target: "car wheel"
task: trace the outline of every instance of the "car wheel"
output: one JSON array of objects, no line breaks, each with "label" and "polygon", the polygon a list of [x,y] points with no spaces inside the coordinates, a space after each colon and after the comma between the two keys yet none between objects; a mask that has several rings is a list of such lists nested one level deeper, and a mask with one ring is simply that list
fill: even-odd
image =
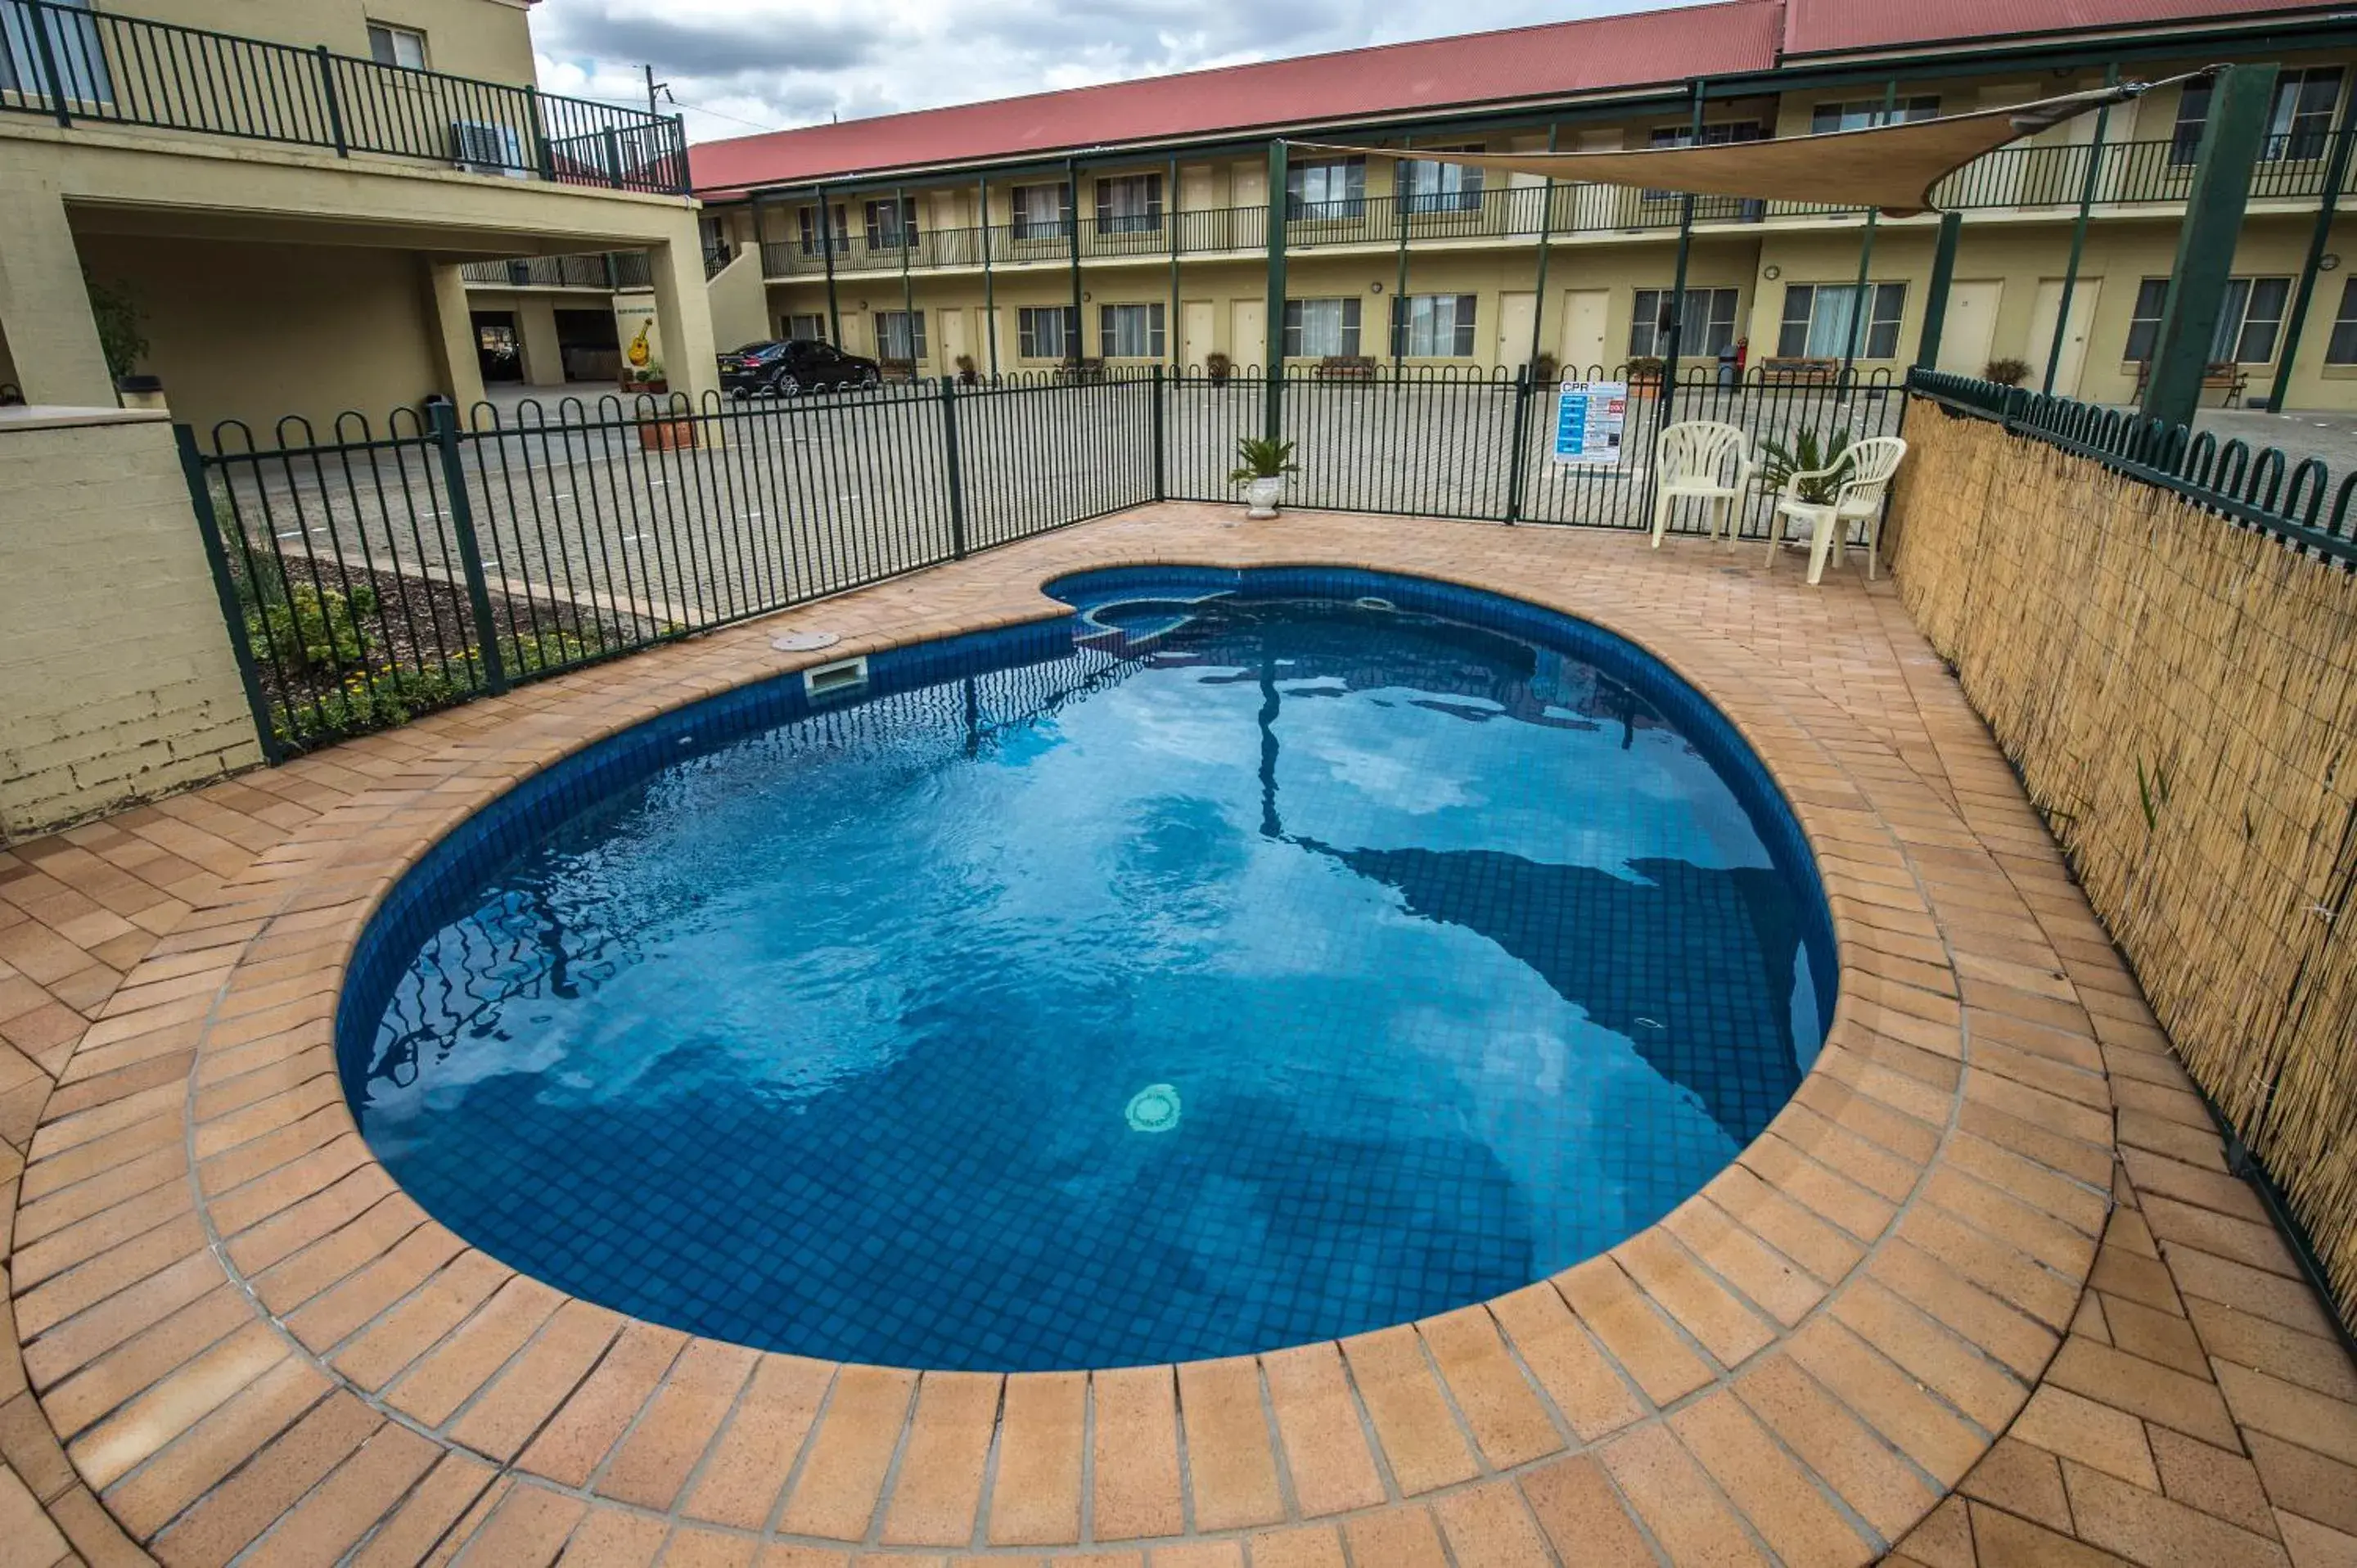
[{"label": "car wheel", "polygon": [[879,368],[870,367],[862,372],[858,384],[863,389],[873,389],[881,385],[882,380]]},{"label": "car wheel", "polygon": [[799,395],[802,390],[798,378],[790,373],[780,373],[772,379],[770,388],[771,394],[778,397],[793,397]]},{"label": "car wheel", "polygon": [[744,402],[748,400],[751,394],[750,389],[740,383],[728,389],[728,396],[732,402]]}]

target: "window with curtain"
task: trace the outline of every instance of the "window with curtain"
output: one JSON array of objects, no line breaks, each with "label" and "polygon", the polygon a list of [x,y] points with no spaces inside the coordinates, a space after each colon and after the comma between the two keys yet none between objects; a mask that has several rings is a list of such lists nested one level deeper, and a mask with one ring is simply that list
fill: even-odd
[{"label": "window with curtain", "polygon": [[1887,110],[1882,98],[1815,104],[1813,109],[1811,129],[1812,134],[1869,128],[1889,124],[1900,124],[1938,117],[1941,100],[1937,95],[1917,95],[1900,99]]},{"label": "window with curtain", "polygon": [[823,341],[826,339],[826,317],[820,313],[796,313],[786,317],[784,336],[791,339]]},{"label": "window with curtain", "polygon": [[[1739,291],[1732,288],[1690,289],[1685,292],[1679,347],[1681,355],[1715,356],[1734,343]],[[1667,289],[1640,289],[1635,291],[1629,353],[1632,359],[1665,357],[1669,343],[1667,306],[1673,292]]]},{"label": "window with curtain", "polygon": [[2357,277],[2345,279],[2326,352],[2326,363],[2341,365],[2357,365]]},{"label": "window with curtain", "polygon": [[[2343,70],[2338,66],[2287,70],[2279,75],[2269,113],[2268,134],[2259,156],[2266,161],[2313,160],[2325,156],[2342,85]],[[2169,162],[2180,166],[2195,163],[2212,100],[2212,83],[2207,80],[2186,83],[2181,90],[2170,146]]]},{"label": "window with curtain", "polygon": [[[821,252],[819,209],[806,205],[797,210],[800,252],[805,255],[815,255]],[[845,208],[839,203],[833,208],[834,247],[838,252],[847,249],[847,215]]]},{"label": "window with curtain", "polygon": [[1065,236],[1071,217],[1070,191],[1065,184],[1060,183],[1015,186],[1010,192],[1013,238],[1019,241]]},{"label": "window with curtain", "polygon": [[1028,359],[1064,360],[1080,357],[1080,318],[1077,310],[1070,306],[1056,307],[1023,307],[1017,313],[1019,355]]},{"label": "window with curtain", "polygon": [[1469,294],[1455,295],[1426,295],[1394,298],[1392,315],[1392,352],[1402,356],[1469,358],[1475,353],[1476,295]]},{"label": "window with curtain", "polygon": [[1101,349],[1105,358],[1156,359],[1163,357],[1165,338],[1165,306],[1158,303],[1105,305],[1101,307]]},{"label": "window with curtain", "polygon": [[1779,358],[1896,359],[1906,292],[1903,283],[1869,283],[1865,292],[1866,321],[1859,332],[1860,291],[1856,285],[1799,285],[1787,286],[1778,347]]},{"label": "window with curtain", "polygon": [[[2288,277],[2230,277],[2208,356],[2209,361],[2264,364],[2273,361],[2287,307],[2292,280]],[[2168,278],[2143,279],[2133,309],[2124,358],[2130,361],[2148,360],[2156,352],[2158,335],[2168,299]],[[2335,342],[2339,341],[2340,327],[2336,321]]]},{"label": "window with curtain", "polygon": [[1096,182],[1096,224],[1100,233],[1159,231],[1162,220],[1162,177],[1157,174],[1098,178]]},{"label": "window with curtain", "polygon": [[918,239],[917,200],[914,197],[903,197],[897,201],[890,199],[867,201],[865,205],[866,242],[871,250],[893,250],[912,247]]},{"label": "window with curtain", "polygon": [[926,356],[924,312],[901,310],[876,312],[877,335],[880,359],[916,362]]},{"label": "window with curtain", "polygon": [[[1479,168],[1419,159],[1398,164],[1401,198],[1408,213],[1474,211],[1480,208],[1484,171]],[[1428,149],[1433,151],[1476,152],[1482,150],[1479,144]]]},{"label": "window with curtain", "polygon": [[1286,178],[1286,209],[1289,220],[1327,220],[1359,218],[1364,214],[1365,163],[1363,156],[1301,163],[1288,168]]},{"label": "window with curtain", "polygon": [[417,70],[427,69],[426,36],[414,29],[371,22],[366,27],[371,59],[378,64]]},{"label": "window with curtain", "polygon": [[1287,300],[1284,306],[1283,353],[1289,358],[1359,357],[1361,350],[1361,301],[1355,296]]}]

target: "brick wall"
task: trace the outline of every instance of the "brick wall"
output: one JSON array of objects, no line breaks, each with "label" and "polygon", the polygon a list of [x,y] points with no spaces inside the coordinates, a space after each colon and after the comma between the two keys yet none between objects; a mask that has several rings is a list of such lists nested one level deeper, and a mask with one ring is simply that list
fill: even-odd
[{"label": "brick wall", "polygon": [[17,838],[256,764],[261,758],[167,424],[162,417],[106,411],[17,410],[0,419],[0,842]]}]

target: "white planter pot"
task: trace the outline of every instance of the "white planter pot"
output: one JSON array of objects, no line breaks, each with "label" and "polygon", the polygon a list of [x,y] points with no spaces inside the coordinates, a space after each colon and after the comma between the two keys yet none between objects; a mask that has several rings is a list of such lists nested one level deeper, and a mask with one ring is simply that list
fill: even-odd
[{"label": "white planter pot", "polygon": [[1283,478],[1262,478],[1248,481],[1245,490],[1248,519],[1268,519],[1278,515],[1278,503],[1284,486]]}]

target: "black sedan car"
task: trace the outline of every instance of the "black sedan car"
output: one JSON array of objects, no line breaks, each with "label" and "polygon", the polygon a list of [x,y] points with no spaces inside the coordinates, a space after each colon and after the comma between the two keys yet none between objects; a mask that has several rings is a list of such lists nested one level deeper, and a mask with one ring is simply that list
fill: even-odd
[{"label": "black sedan car", "polygon": [[882,371],[875,360],[845,353],[823,342],[812,339],[785,339],[753,343],[717,358],[722,387],[731,397],[740,399],[761,395],[791,396],[845,386],[866,387],[880,383]]}]

